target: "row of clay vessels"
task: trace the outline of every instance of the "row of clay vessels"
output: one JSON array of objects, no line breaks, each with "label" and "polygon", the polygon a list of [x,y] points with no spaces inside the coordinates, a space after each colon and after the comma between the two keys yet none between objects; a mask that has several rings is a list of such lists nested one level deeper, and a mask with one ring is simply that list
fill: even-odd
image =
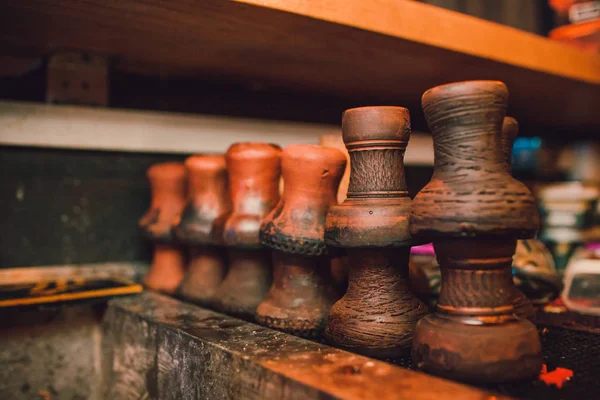
[{"label": "row of clay vessels", "polygon": [[[536,327],[527,319],[534,313],[530,301],[512,284],[511,263],[517,240],[535,236],[538,226],[538,211],[530,190],[510,176],[510,150],[517,131],[516,120],[505,116],[509,92],[503,83],[494,81],[469,81],[434,87],[422,96],[423,110],[433,137],[435,158],[432,180],[411,200],[407,194],[403,158],[410,134],[409,111],[401,107],[365,107],[346,110],[342,122],[343,139],[350,156],[350,180],[346,199],[338,205],[335,194],[346,164],[346,156],[337,149],[313,145],[290,145],[283,150],[266,143],[240,143],[232,145],[225,155],[193,155],[183,164],[159,164],[149,169],[153,196],[151,208],[140,224],[156,244],[155,259],[146,280],[147,287],[174,293],[214,309],[300,336],[314,338],[324,333],[330,344],[377,358],[395,358],[412,349],[413,362],[420,369],[461,381],[494,382],[534,378],[542,367],[541,345]],[[433,242],[442,272],[442,284],[438,307],[432,315],[408,287],[408,264],[411,245]],[[348,289],[340,300],[330,276],[330,259],[344,253],[349,257]],[[184,273],[182,254],[172,245],[173,235],[191,248],[189,267]],[[279,188],[280,171],[285,185],[280,198]],[[185,201],[186,168],[189,188]]]}]

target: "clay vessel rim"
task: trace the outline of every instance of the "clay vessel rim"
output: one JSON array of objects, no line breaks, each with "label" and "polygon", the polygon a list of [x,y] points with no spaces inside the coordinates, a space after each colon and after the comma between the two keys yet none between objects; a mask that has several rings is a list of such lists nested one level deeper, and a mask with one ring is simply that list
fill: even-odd
[{"label": "clay vessel rim", "polygon": [[468,80],[470,81],[465,81],[449,83],[433,87],[424,92],[422,96],[422,104],[424,105],[430,102],[438,101],[450,96],[467,93],[471,95],[474,91],[499,89],[498,93],[508,97],[508,89],[504,82],[497,80]]},{"label": "clay vessel rim", "polygon": [[224,154],[218,154],[201,154],[193,155],[189,157],[185,160],[185,167],[189,170],[193,171],[197,170],[201,171],[208,170],[226,170],[226,165],[225,158]]},{"label": "clay vessel rim", "polygon": [[400,113],[408,113],[409,111],[407,107],[388,105],[390,106],[364,106],[351,108],[344,111],[343,115],[359,113],[364,113],[380,111],[396,111]]},{"label": "clay vessel rim", "polygon": [[148,168],[147,173],[148,178],[173,178],[173,179],[185,176],[186,172],[185,168],[184,163],[176,162],[169,162],[163,163],[154,164]]},{"label": "clay vessel rim", "polygon": [[373,145],[373,141],[380,141],[384,144],[405,146],[410,136],[410,114],[409,110],[403,107],[393,106],[380,106],[378,107],[363,107],[346,110],[342,116],[342,138],[349,152],[351,151],[348,145],[363,147],[368,148],[369,144]]},{"label": "clay vessel rim", "polygon": [[284,149],[282,153],[282,162],[286,163],[286,159],[290,158],[295,162],[301,161],[312,162],[321,162],[323,167],[331,166],[346,163],[346,157],[344,153],[338,149],[314,144],[291,144]]},{"label": "clay vessel rim", "polygon": [[240,143],[236,143],[230,146],[225,155],[227,159],[240,159],[244,160],[249,159],[253,159],[276,158],[281,156],[281,149],[279,145],[261,142],[242,142]]}]

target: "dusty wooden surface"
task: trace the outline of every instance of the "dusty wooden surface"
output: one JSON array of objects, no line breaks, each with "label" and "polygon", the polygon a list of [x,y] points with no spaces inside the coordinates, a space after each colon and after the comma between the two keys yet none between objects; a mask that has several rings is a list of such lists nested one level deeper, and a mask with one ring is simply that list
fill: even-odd
[{"label": "dusty wooden surface", "polygon": [[103,346],[106,398],[215,399],[231,398],[246,399],[396,399],[402,398],[419,399],[445,398],[482,399],[500,398],[477,389],[412,371],[269,329],[191,305],[155,293],[147,292],[139,296],[111,301],[103,323],[104,340]]},{"label": "dusty wooden surface", "polygon": [[95,400],[103,399],[101,376],[101,332],[100,325],[103,305],[78,304],[61,307],[4,310],[0,311],[0,400],[52,399]]},{"label": "dusty wooden surface", "polygon": [[517,118],[526,132],[534,128],[545,135],[548,129],[595,133],[600,125],[600,115],[594,105],[600,101],[600,55],[585,53],[548,39],[439,8],[404,0],[331,0],[323,1],[243,0],[246,4],[223,0],[185,1],[141,0],[122,2],[88,1],[8,0],[0,8],[0,53],[9,56],[27,57],[44,55],[60,49],[82,50],[114,57],[116,69],[154,74],[191,75],[242,81],[257,81],[265,85],[347,96],[357,99],[370,98],[380,103],[401,104],[417,114],[420,96],[427,88],[444,83],[468,79],[497,79],[505,81],[511,90],[511,115]]}]

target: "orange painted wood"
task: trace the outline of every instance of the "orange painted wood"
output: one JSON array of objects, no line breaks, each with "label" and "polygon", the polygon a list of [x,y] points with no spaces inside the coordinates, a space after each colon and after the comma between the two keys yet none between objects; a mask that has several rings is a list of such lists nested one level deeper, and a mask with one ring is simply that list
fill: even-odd
[{"label": "orange painted wood", "polygon": [[600,117],[596,105],[600,103],[600,55],[583,52],[564,44],[511,28],[421,3],[404,0],[243,0],[236,1],[206,0],[201,2],[152,0],[140,0],[121,2],[58,0],[5,0],[0,13],[0,54],[26,56],[46,54],[59,49],[85,50],[114,57],[116,68],[147,73],[164,73],[244,81],[257,80],[267,85],[312,92],[342,95],[357,101],[407,106],[419,119],[420,96],[426,89],[443,83],[472,79],[491,79],[504,81],[510,90],[509,113],[519,120],[523,132],[543,134],[551,130],[595,134],[600,126]]}]

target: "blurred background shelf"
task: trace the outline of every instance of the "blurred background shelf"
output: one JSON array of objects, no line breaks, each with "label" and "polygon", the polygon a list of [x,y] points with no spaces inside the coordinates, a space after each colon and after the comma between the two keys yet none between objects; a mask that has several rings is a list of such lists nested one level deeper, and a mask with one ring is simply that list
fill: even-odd
[{"label": "blurred background shelf", "polygon": [[334,0],[312,1],[289,0],[191,1],[138,0],[124,2],[92,0],[87,1],[7,0],[0,7],[0,75],[17,74],[29,65],[28,61],[62,50],[86,51],[108,56],[115,71],[161,77],[199,77],[203,79],[250,83],[253,87],[295,91],[317,96],[337,96],[345,104],[395,104],[407,106],[412,113],[414,126],[425,129],[420,107],[420,96],[427,88],[447,82],[470,79],[497,79],[506,82],[511,94],[509,113],[519,119],[523,131],[530,135],[595,135],[600,127],[600,55],[586,52],[533,34],[418,2],[403,0]]}]

